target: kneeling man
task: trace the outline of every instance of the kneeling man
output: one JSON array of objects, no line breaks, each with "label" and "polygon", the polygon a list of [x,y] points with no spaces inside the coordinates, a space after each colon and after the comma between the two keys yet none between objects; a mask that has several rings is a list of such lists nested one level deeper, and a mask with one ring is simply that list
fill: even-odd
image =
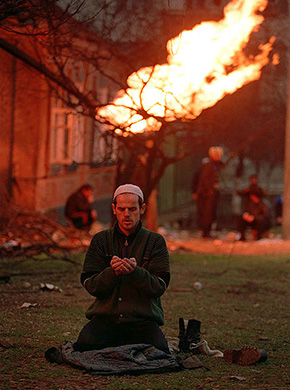
[{"label": "kneeling man", "polygon": [[114,193],[112,206],[113,212],[117,220],[113,228],[98,233],[93,237],[85,258],[81,279],[83,286],[96,299],[86,312],[86,317],[90,320],[81,331],[74,346],[76,350],[83,351],[123,345],[144,343],[153,345],[158,349],[169,353],[168,345],[160,327],[164,322],[164,315],[160,299],[168,286],[170,278],[169,255],[164,238],[159,234],[148,230],[142,227],[141,216],[145,211],[146,207],[142,190],[133,184],[126,184],[118,187]]}]

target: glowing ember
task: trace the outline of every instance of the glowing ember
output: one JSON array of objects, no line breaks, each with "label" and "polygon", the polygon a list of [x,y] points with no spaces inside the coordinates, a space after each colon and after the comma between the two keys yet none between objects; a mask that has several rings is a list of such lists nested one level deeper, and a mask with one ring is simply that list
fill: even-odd
[{"label": "glowing ember", "polygon": [[251,34],[264,20],[263,15],[257,15],[257,11],[263,11],[267,4],[267,0],[233,0],[224,8],[224,18],[218,22],[204,22],[196,26],[192,30],[184,31],[167,42],[168,63],[151,67],[145,67],[130,75],[127,81],[129,89],[119,91],[117,98],[110,104],[99,109],[97,113],[98,118],[119,128],[121,132],[142,132],[146,130],[157,130],[162,126],[158,118],[162,118],[166,121],[173,121],[177,119],[188,120],[196,118],[205,109],[213,106],[227,94],[231,94],[244,85],[259,78],[263,67],[269,62],[268,55],[272,48],[273,38],[266,44],[259,46],[260,54],[248,59],[242,52],[249,40]]}]

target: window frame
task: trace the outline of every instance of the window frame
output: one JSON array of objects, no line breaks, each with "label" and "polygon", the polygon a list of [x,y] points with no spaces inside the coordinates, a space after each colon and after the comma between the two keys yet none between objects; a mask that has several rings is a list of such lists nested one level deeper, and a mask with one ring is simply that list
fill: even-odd
[{"label": "window frame", "polygon": [[[70,165],[75,162],[78,163],[82,162],[84,155],[84,119],[82,115],[69,109],[69,108],[56,106],[58,107],[52,107],[51,112],[50,141],[50,146],[49,161],[50,165]],[[57,117],[62,118],[66,118],[58,120]]]}]

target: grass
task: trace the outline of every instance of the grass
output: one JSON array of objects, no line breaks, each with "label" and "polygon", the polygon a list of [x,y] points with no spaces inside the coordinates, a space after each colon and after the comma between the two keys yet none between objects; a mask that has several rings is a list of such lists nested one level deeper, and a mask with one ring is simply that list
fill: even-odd
[{"label": "grass", "polygon": [[[16,263],[13,259],[1,260],[0,267],[12,272],[11,283],[0,283],[0,340],[8,341],[14,346],[10,348],[0,348],[0,382],[3,389],[80,389],[137,390],[207,389],[290,389],[290,383],[287,368],[289,364],[289,269],[290,261],[288,256],[268,256],[186,255],[171,255],[171,283],[162,301],[165,313],[166,322],[163,330],[166,336],[176,337],[178,333],[178,317],[186,319],[194,318],[201,321],[201,338],[207,340],[212,349],[240,348],[244,345],[252,345],[267,350],[270,359],[265,363],[245,367],[227,363],[221,359],[203,356],[199,358],[210,370],[201,369],[156,375],[95,377],[69,366],[49,364],[44,358],[44,351],[51,346],[57,346],[69,339],[75,339],[86,320],[84,314],[92,299],[79,284],[79,275],[84,255],[76,257],[80,265],[74,265],[59,261],[52,261],[42,257],[36,261],[28,260]],[[63,292],[39,290],[40,283],[51,283],[61,288]],[[37,305],[26,309],[20,308],[25,301]],[[198,291],[193,287],[196,281],[202,282],[202,289]]]}]

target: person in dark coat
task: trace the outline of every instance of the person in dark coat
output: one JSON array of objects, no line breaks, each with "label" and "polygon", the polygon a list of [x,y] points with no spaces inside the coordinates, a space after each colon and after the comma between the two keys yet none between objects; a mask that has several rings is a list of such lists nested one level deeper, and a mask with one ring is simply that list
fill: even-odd
[{"label": "person in dark coat", "polygon": [[65,216],[70,220],[71,220],[74,226],[79,229],[89,228],[93,222],[97,219],[97,214],[96,210],[92,208],[93,196],[92,194],[93,190],[92,186],[88,184],[83,184],[77,191],[70,195],[66,203],[65,208]]},{"label": "person in dark coat", "polygon": [[238,230],[241,234],[240,240],[245,242],[245,232],[247,227],[251,227],[252,231],[254,234],[254,239],[258,240],[262,238],[265,233],[271,228],[271,219],[269,210],[268,206],[264,203],[262,199],[264,195],[263,191],[257,188],[256,190],[252,190],[249,196],[247,204],[244,212],[240,218],[238,224]]},{"label": "person in dark coat", "polygon": [[201,172],[203,165],[209,162],[209,158],[206,157],[202,159],[202,165],[198,171],[196,171],[193,177],[191,185],[192,198],[196,203],[196,218],[197,228],[202,231],[203,225],[203,213],[204,211],[203,206],[202,197],[198,197],[197,192],[198,184]]},{"label": "person in dark coat", "polygon": [[216,220],[216,216],[219,197],[220,192],[219,189],[220,171],[223,166],[221,159],[223,155],[223,149],[220,147],[211,147],[208,152],[210,161],[204,164],[203,164],[199,178],[196,193],[199,204],[199,207],[203,210],[201,224],[202,230],[202,234],[204,238],[211,238],[210,232],[211,232],[212,223]]},{"label": "person in dark coat", "polygon": [[275,216],[276,224],[277,226],[281,226],[282,222],[283,208],[283,195],[279,195],[275,200],[275,206],[274,204],[275,210]]},{"label": "person in dark coat", "polygon": [[266,194],[262,187],[258,185],[258,178],[256,174],[253,174],[249,176],[249,185],[246,187],[242,189],[237,191],[237,194],[241,196],[244,204],[243,207],[246,208],[249,201],[249,198],[252,193],[257,194],[263,198],[266,197]]},{"label": "person in dark coat", "polygon": [[164,315],[160,299],[166,290],[170,279],[169,256],[165,240],[160,234],[143,228],[140,217],[144,214],[146,208],[143,193],[138,186],[131,184],[126,184],[118,187],[113,196],[112,210],[117,220],[113,228],[99,232],[93,237],[85,258],[81,279],[82,284],[89,294],[96,298],[87,310],[86,317],[90,320],[81,331],[74,347],[77,351],[82,351],[131,344],[150,344],[169,354],[168,344],[160,328],[164,323]]}]

